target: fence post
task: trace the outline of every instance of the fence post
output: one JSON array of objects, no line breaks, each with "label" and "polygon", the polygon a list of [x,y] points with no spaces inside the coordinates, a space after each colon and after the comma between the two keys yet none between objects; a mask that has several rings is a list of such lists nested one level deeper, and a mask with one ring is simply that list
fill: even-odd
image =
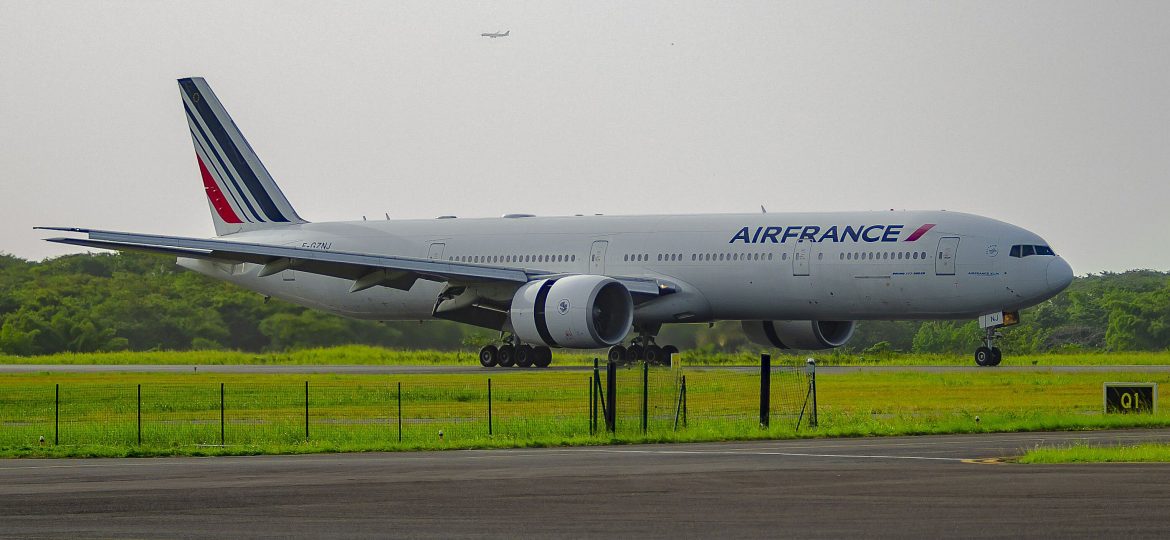
[{"label": "fence post", "polygon": [[812,398],[812,408],[810,412],[810,425],[815,428],[818,424],[817,413],[816,378],[815,371],[816,361],[812,358],[808,358],[807,363],[809,367],[810,383],[810,390]]},{"label": "fence post", "polygon": [[141,384],[137,384],[137,425],[138,445],[141,446],[142,442],[142,418],[141,395]]},{"label": "fence post", "polygon": [[593,377],[591,375],[588,379],[589,386],[588,407],[588,427],[590,436],[594,435],[595,421],[595,393]]},{"label": "fence post", "polygon": [[225,446],[225,423],[224,388],[224,383],[221,382],[220,388],[221,400],[221,446]]},{"label": "fence post", "polygon": [[649,362],[643,362],[643,378],[642,407],[642,414],[641,425],[643,434],[647,434],[648,424],[648,380]]},{"label": "fence post", "polygon": [[768,428],[770,421],[770,374],[771,358],[769,354],[761,354],[760,373],[760,396],[759,401],[760,405],[759,412],[759,419],[761,427]]},{"label": "fence post", "polygon": [[682,416],[683,426],[687,428],[687,392],[686,379],[684,374],[682,377],[682,385],[681,389],[682,397]]},{"label": "fence post", "polygon": [[306,441],[310,440],[309,423],[309,383],[306,379],[304,387],[305,391],[305,427]]},{"label": "fence post", "polygon": [[606,415],[607,430],[612,433],[616,433],[616,380],[617,366],[615,362],[611,361],[607,363],[607,374],[606,389],[607,395],[605,398],[608,404],[605,411]]},{"label": "fence post", "polygon": [[397,405],[398,411],[397,415],[398,425],[398,442],[402,442],[402,399],[401,382],[397,382]]},{"label": "fence post", "polygon": [[55,386],[55,395],[54,418],[54,446],[59,445],[59,382]]},{"label": "fence post", "polygon": [[493,436],[492,415],[492,387],[491,380],[490,376],[487,380],[487,393],[488,415],[488,426],[489,436]]}]

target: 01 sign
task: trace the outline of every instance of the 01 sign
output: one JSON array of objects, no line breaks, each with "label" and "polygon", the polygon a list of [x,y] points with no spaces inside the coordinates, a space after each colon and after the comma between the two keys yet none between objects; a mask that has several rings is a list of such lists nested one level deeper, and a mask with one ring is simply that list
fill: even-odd
[{"label": "01 sign", "polygon": [[1103,388],[1105,413],[1155,413],[1157,401],[1157,383],[1129,383],[1105,382]]}]

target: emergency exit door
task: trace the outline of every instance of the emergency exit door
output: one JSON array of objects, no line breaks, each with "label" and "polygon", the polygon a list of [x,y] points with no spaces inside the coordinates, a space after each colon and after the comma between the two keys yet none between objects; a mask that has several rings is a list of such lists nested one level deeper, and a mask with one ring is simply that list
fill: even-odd
[{"label": "emergency exit door", "polygon": [[957,248],[959,241],[959,237],[944,237],[940,239],[936,255],[936,275],[955,275],[955,259],[957,252]]},{"label": "emergency exit door", "polygon": [[811,250],[812,242],[800,242],[795,245],[793,256],[793,276],[809,276],[809,270]]},{"label": "emergency exit door", "polygon": [[600,275],[604,274],[605,268],[604,264],[608,243],[608,241],[595,241],[592,245],[589,264],[589,270],[590,274]]}]

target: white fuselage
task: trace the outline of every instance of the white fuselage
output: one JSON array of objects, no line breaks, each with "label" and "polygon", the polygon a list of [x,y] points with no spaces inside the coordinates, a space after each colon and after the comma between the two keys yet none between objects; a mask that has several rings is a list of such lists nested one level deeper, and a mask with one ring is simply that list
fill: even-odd
[{"label": "white fuselage", "polygon": [[[635,311],[635,324],[745,320],[959,319],[1029,307],[1060,292],[1072,278],[1070,266],[1057,255],[1011,256],[1011,246],[1047,246],[1039,236],[1017,226],[979,216],[955,212],[885,212],[616,216],[524,217],[310,223],[230,235],[221,239],[337,251],[436,259],[492,266],[534,269],[548,272],[655,278],[676,285],[679,292],[640,304]],[[257,277],[259,264],[224,265],[182,258],[180,264],[273,297],[351,317],[380,320],[430,320],[442,284],[420,279],[408,292],[380,286],[351,294],[351,281],[290,270],[267,277]]]}]

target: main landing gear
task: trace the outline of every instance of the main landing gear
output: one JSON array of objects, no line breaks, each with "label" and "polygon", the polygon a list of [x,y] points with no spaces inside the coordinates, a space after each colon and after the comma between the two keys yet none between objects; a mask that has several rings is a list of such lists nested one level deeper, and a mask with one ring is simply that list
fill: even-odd
[{"label": "main landing gear", "polygon": [[517,367],[526,368],[530,367],[545,368],[551,364],[552,356],[551,348],[544,346],[533,346],[520,343],[513,335],[504,339],[504,343],[499,346],[489,344],[480,350],[479,357],[481,365],[488,368],[497,366],[504,367]]},{"label": "main landing gear", "polygon": [[654,342],[654,336],[644,335],[633,339],[629,347],[624,347],[620,345],[615,345],[609,349],[608,357],[609,361],[619,364],[625,364],[643,361],[653,365],[670,365],[671,355],[679,352],[678,348],[672,345],[659,346]]}]

